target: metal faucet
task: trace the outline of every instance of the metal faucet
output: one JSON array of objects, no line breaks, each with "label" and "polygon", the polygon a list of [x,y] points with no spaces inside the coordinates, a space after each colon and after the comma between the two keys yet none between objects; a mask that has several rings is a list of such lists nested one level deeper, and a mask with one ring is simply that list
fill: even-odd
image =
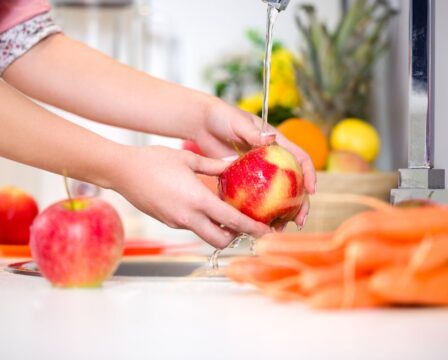
[{"label": "metal faucet", "polygon": [[288,5],[290,1],[291,0],[261,0],[271,6],[272,6],[278,10],[279,12],[285,10]]},{"label": "metal faucet", "polygon": [[434,163],[434,62],[435,57],[434,46],[434,30],[435,0],[410,0],[410,29],[409,40],[410,44],[409,67],[410,71],[409,98],[409,114],[408,119],[409,129],[408,152],[408,168],[399,170],[399,184],[398,189],[393,189],[391,193],[391,203],[398,203],[404,200],[428,198],[448,204],[448,192],[445,188],[445,169],[433,169]]}]

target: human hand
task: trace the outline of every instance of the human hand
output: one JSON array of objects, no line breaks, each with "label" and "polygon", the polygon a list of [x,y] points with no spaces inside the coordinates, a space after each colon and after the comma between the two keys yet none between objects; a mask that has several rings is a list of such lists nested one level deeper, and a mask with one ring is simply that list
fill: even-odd
[{"label": "human hand", "polygon": [[258,237],[272,230],[266,225],[255,221],[221,200],[200,181],[195,174],[202,174],[214,176],[219,175],[229,164],[224,161],[202,157],[187,151],[175,150],[158,146],[130,147],[126,149],[121,168],[117,169],[113,175],[114,183],[111,187],[120,193],[138,209],[173,228],[189,229],[210,244],[218,248],[224,248],[235,238],[238,233],[246,233]]},{"label": "human hand", "polygon": [[[204,118],[204,123],[196,130],[196,134],[194,139],[206,155],[216,158],[221,158],[235,154],[234,143],[243,150],[247,150],[254,146],[266,145],[271,143],[276,142],[290,151],[297,159],[303,170],[305,191],[309,194],[314,194],[316,185],[316,175],[312,161],[308,154],[299,147],[288,140],[273,127],[269,125],[267,131],[276,136],[266,136],[260,137],[261,119],[254,115],[233,107],[218,99],[213,98],[210,102],[208,113]],[[309,197],[307,195],[304,199],[301,209],[295,221],[300,228],[304,225],[309,209]]]}]

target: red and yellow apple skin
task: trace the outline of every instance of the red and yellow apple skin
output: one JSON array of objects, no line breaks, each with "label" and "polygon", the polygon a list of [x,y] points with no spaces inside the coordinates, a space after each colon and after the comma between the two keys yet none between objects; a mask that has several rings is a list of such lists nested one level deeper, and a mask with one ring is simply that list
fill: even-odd
[{"label": "red and yellow apple skin", "polygon": [[16,187],[5,187],[0,189],[0,244],[17,245],[25,245],[29,243],[30,226],[38,213],[38,207],[36,202],[31,195]]},{"label": "red and yellow apple skin", "polygon": [[31,227],[31,237],[30,244],[33,259],[37,264],[43,276],[49,280],[54,286],[63,287],[97,287],[115,271],[123,251],[124,233],[122,222],[116,210],[105,201],[95,198],[78,198],[71,200],[65,200],[52,205],[38,215]]},{"label": "red and yellow apple skin", "polygon": [[281,226],[296,217],[300,209],[305,194],[303,172],[295,157],[287,150],[277,145],[270,145],[253,149],[232,163],[219,177],[218,189],[220,197],[228,203],[253,219],[275,227]]}]

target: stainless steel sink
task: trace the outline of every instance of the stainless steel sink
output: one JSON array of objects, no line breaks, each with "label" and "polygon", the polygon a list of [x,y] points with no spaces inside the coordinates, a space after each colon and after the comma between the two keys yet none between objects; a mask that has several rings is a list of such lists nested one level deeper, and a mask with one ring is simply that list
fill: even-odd
[{"label": "stainless steel sink", "polygon": [[[113,276],[128,277],[148,277],[153,278],[157,277],[164,278],[184,278],[189,276],[195,271],[201,268],[206,269],[208,260],[206,256],[156,256],[147,258],[127,259],[121,262]],[[6,270],[15,274],[37,276],[41,275],[37,266],[33,261],[10,264]],[[201,279],[224,278],[221,276],[208,276],[204,271],[204,274],[199,274],[194,278]],[[224,264],[226,262],[224,258],[220,263]]]}]

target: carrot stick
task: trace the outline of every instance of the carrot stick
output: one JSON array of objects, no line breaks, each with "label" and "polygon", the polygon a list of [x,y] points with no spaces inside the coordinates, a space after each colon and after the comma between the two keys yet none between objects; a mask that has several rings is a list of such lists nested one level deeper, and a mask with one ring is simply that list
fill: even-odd
[{"label": "carrot stick", "polygon": [[410,261],[409,268],[411,272],[424,272],[433,270],[444,265],[448,265],[448,234],[441,233],[436,235],[431,235],[425,238],[415,250]]},{"label": "carrot stick", "polygon": [[401,267],[394,267],[386,268],[374,274],[370,280],[369,287],[373,293],[387,301],[394,304],[413,305],[448,305],[448,266],[428,272],[419,274],[407,272],[405,268]]},{"label": "carrot stick", "polygon": [[298,280],[299,280],[298,275],[294,275],[296,276],[289,277],[266,284],[261,287],[262,292],[271,297],[275,299],[280,301],[303,300],[304,296],[302,290],[299,285]]},{"label": "carrot stick", "polygon": [[[324,287],[310,296],[307,301],[313,308],[326,309],[337,309],[346,308],[344,304],[345,293],[343,284],[335,284]],[[381,306],[386,303],[369,290],[368,282],[365,278],[361,280],[357,280],[354,284],[354,293],[353,300],[349,307],[352,308],[365,308]]]},{"label": "carrot stick", "polygon": [[408,263],[417,247],[415,244],[409,244],[397,245],[382,241],[375,238],[372,238],[367,240],[355,240],[350,242],[345,249],[345,257],[346,261],[352,260],[355,264],[355,268],[359,271],[372,271],[380,268],[386,265],[404,264]]},{"label": "carrot stick", "polygon": [[387,212],[373,211],[367,211],[356,215],[347,220],[336,230],[333,240],[335,246],[342,246],[355,239],[363,239],[376,237],[382,240],[389,241],[395,243],[417,242],[429,234],[448,233],[448,207],[434,206],[417,208],[396,208]]},{"label": "carrot stick", "polygon": [[267,255],[282,256],[287,256],[295,259],[308,265],[330,265],[341,261],[343,257],[343,249],[334,247],[331,241],[333,233],[271,233],[264,236],[257,241],[256,250],[257,254],[263,256]]},{"label": "carrot stick", "polygon": [[242,257],[236,259],[229,264],[224,270],[225,275],[236,282],[243,283],[250,283],[260,287],[265,283],[267,283],[282,279],[282,278],[289,277],[298,273],[297,269],[293,269],[287,266],[283,266],[279,263],[274,264],[268,264],[264,262],[257,257]]},{"label": "carrot stick", "polygon": [[342,283],[343,279],[343,263],[339,263],[334,265],[320,267],[316,267],[305,270],[299,275],[299,280],[298,282],[301,288],[305,293],[309,293],[314,292],[318,289],[324,286],[335,283]]}]

